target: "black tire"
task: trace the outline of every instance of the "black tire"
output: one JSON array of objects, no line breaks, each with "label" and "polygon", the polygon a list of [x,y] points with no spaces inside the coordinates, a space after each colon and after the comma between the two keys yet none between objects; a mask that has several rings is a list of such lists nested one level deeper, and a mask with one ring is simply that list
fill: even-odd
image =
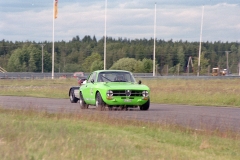
[{"label": "black tire", "polygon": [[105,104],[103,100],[102,99],[100,92],[98,92],[96,96],[96,109],[100,111],[106,110],[105,109]]},{"label": "black tire", "polygon": [[88,107],[88,106],[84,100],[81,92],[79,94],[79,100],[80,108],[83,109],[87,109]]},{"label": "black tire", "polygon": [[150,105],[150,98],[146,103],[141,106],[140,105],[140,110],[145,110],[145,111],[149,109]]},{"label": "black tire", "polygon": [[77,103],[78,99],[78,98],[75,97],[74,89],[71,89],[70,92],[69,96],[71,104],[72,103]]}]

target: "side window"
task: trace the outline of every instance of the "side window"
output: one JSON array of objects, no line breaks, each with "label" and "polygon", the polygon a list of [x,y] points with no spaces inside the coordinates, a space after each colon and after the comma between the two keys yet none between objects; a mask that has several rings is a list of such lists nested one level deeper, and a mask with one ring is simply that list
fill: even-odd
[{"label": "side window", "polygon": [[104,82],[103,78],[102,73],[99,73],[98,76],[97,82]]},{"label": "side window", "polygon": [[93,72],[89,77],[87,82],[90,83],[93,78],[95,83],[96,81],[96,72]]},{"label": "side window", "polygon": [[88,83],[90,83],[93,75],[93,73],[90,74],[92,75],[89,75],[87,82]]}]

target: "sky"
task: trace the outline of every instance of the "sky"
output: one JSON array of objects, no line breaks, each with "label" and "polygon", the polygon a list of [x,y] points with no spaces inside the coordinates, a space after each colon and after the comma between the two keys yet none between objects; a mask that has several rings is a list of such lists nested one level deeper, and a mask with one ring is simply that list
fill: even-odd
[{"label": "sky", "polygon": [[[107,37],[111,37],[116,39],[121,38],[133,39],[154,38],[164,40],[199,42],[201,38],[203,42],[209,41],[210,42],[218,41],[227,42],[240,42],[240,1],[234,0],[144,0],[107,0],[107,7],[105,6],[106,0],[59,0],[58,5],[58,18],[53,21],[53,0],[0,0],[0,39],[8,41],[33,41],[37,42],[50,41],[66,41],[70,41],[74,37],[79,36],[81,40],[86,35],[94,36],[99,40],[105,35],[105,10],[106,12],[106,31]],[[153,28],[156,28],[155,33]]]}]

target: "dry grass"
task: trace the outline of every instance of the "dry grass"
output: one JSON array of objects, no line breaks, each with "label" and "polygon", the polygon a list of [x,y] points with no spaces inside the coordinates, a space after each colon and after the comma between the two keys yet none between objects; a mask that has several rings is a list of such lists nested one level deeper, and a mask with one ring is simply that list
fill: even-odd
[{"label": "dry grass", "polygon": [[179,104],[199,105],[218,106],[231,106],[240,107],[240,99],[238,98],[240,94],[240,81],[237,79],[229,79],[225,80],[221,79],[213,80],[191,80],[169,79],[163,79],[159,80],[155,80],[145,81],[145,82],[151,89],[151,101],[156,103]]},{"label": "dry grass", "polygon": [[25,159],[51,159],[55,160],[68,159],[117,159],[115,160],[129,159],[138,160],[173,159],[183,160],[188,159],[210,159],[218,160],[225,159],[238,159],[240,155],[239,150],[240,140],[239,136],[231,137],[222,137],[218,135],[199,132],[187,129],[181,129],[176,126],[162,125],[136,121],[126,120],[120,120],[97,114],[49,114],[45,112],[6,110],[0,109],[0,159],[6,160]]},{"label": "dry grass", "polygon": [[57,98],[68,98],[68,91],[70,87],[76,84],[77,85],[76,79],[56,79],[52,80],[50,79],[38,79],[30,80],[15,79],[11,80],[0,80],[0,88],[1,90],[0,95],[4,95],[23,96],[42,97]]}]

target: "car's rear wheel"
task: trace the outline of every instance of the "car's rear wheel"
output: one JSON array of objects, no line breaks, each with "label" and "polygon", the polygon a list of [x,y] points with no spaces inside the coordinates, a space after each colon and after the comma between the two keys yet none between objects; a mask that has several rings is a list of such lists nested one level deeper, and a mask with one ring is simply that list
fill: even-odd
[{"label": "car's rear wheel", "polygon": [[69,99],[70,97],[70,102],[73,103],[77,103],[78,99],[78,98],[75,97],[74,89],[71,89],[70,92]]},{"label": "car's rear wheel", "polygon": [[105,110],[105,104],[103,100],[102,99],[100,92],[98,92],[96,96],[96,109],[100,111]]},{"label": "car's rear wheel", "polygon": [[80,108],[83,109],[87,109],[88,107],[88,106],[84,100],[81,92],[80,92],[79,96],[79,100]]},{"label": "car's rear wheel", "polygon": [[140,106],[140,110],[148,110],[150,106],[150,98],[146,103]]}]

